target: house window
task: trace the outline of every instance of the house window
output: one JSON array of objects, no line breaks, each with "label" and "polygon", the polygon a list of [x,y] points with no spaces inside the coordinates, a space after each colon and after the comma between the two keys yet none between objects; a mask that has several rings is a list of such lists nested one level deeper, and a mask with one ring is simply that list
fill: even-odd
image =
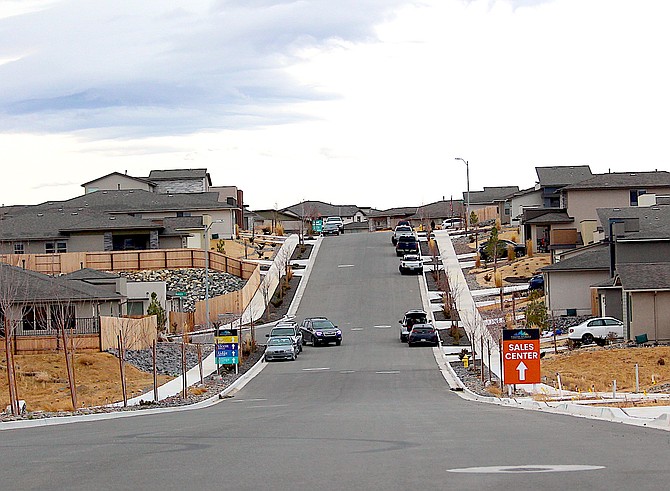
[{"label": "house window", "polygon": [[191,212],[187,212],[180,211],[176,212],[176,216],[179,217],[189,217],[191,216]]},{"label": "house window", "polygon": [[24,331],[45,330],[47,329],[47,312],[46,307],[40,306],[24,306],[22,313],[22,328]]},{"label": "house window", "polygon": [[49,254],[58,253],[66,253],[67,251],[67,246],[66,242],[47,242],[45,245],[45,252]]},{"label": "house window", "polygon": [[132,316],[144,316],[144,301],[127,301],[127,315]]},{"label": "house window", "polygon": [[630,190],[630,206],[638,206],[638,199],[640,195],[646,194],[646,190],[645,189],[641,189],[639,190]]},{"label": "house window", "polygon": [[19,243],[14,243],[14,254],[24,254],[25,252],[25,248],[23,243],[17,242]]},{"label": "house window", "polygon": [[62,328],[73,329],[76,327],[75,313],[75,309],[73,305],[63,304],[65,305],[52,305],[50,310],[51,318],[51,327],[55,330],[61,330]]}]

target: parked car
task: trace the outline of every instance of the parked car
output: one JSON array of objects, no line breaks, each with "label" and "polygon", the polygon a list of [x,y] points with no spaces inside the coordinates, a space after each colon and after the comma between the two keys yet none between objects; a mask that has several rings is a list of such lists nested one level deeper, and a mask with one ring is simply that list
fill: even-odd
[{"label": "parked car", "polygon": [[[517,257],[526,255],[526,249],[525,245],[516,243],[510,240],[504,239],[499,239],[497,247],[497,254],[496,254],[498,258],[507,258],[508,248],[512,247]],[[488,244],[486,241],[479,246],[478,251],[479,255],[482,260],[489,260]]]},{"label": "parked car", "polygon": [[401,326],[400,329],[400,342],[407,342],[409,334],[413,326],[417,324],[427,324],[428,322],[427,314],[425,311],[417,309],[413,309],[407,311],[399,322]]},{"label": "parked car", "polygon": [[575,326],[569,327],[568,332],[568,339],[572,340],[577,343],[590,344],[594,342],[600,344],[604,344],[608,337],[623,338],[624,334],[624,326],[622,321],[612,317],[595,317],[587,320]]},{"label": "parked car", "polygon": [[529,286],[528,290],[531,291],[537,290],[542,291],[544,290],[544,278],[542,274],[538,274],[531,277],[529,281]]},{"label": "parked car", "polygon": [[392,245],[396,245],[400,237],[412,237],[416,238],[415,233],[411,226],[407,225],[398,225],[394,230],[391,239]]},{"label": "parked car", "polygon": [[399,270],[401,274],[410,273],[421,274],[423,271],[423,262],[421,256],[416,254],[405,254],[400,261]]},{"label": "parked car", "polygon": [[288,360],[295,361],[298,355],[297,349],[293,341],[290,337],[271,337],[268,341],[264,356],[266,362],[273,360]]},{"label": "parked car", "polygon": [[334,224],[338,227],[339,233],[344,233],[344,223],[342,218],[338,216],[335,216],[331,217],[327,217],[324,222],[324,226],[328,224]]},{"label": "parked car", "polygon": [[305,319],[301,325],[300,328],[305,343],[310,343],[315,347],[321,344],[327,344],[333,341],[338,347],[342,342],[342,333],[340,329],[325,317],[311,317]]},{"label": "parked car", "polygon": [[419,254],[420,252],[418,239],[413,235],[411,236],[403,236],[399,237],[396,246],[396,255],[400,257],[406,254]]},{"label": "parked car", "polygon": [[337,235],[341,234],[339,225],[335,222],[327,222],[323,224],[321,234],[325,236],[326,235]]},{"label": "parked car", "polygon": [[303,335],[297,323],[290,321],[285,321],[277,324],[266,336],[270,338],[277,337],[288,337],[292,339],[297,348],[298,352],[302,352],[303,340]]},{"label": "parked car", "polygon": [[450,218],[442,221],[441,226],[442,229],[445,229],[459,227],[461,226],[461,219],[459,218]]},{"label": "parked car", "polygon": [[420,344],[430,344],[435,346],[439,346],[439,337],[435,328],[430,324],[415,324],[409,333],[407,341],[409,346]]}]

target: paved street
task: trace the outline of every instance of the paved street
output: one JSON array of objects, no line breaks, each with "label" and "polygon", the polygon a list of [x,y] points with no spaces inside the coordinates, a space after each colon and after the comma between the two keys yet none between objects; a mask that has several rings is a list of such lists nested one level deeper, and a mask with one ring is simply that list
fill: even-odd
[{"label": "paved street", "polygon": [[[660,431],[468,402],[449,391],[436,365],[432,348],[408,348],[398,340],[398,321],[405,309],[421,307],[418,278],[399,275],[398,262],[387,233],[361,233],[325,238],[296,317],[325,314],[343,329],[343,346],[306,347],[296,362],[273,362],[233,398],[207,409],[42,428],[3,431],[0,435],[0,480],[2,489],[217,489],[252,490],[265,488],[318,490],[503,489],[667,489],[668,433]],[[517,470],[498,473],[455,473],[448,470],[487,466],[512,466]],[[552,465],[604,466],[594,470],[550,472]],[[543,467],[547,472],[530,472],[533,465]]]}]

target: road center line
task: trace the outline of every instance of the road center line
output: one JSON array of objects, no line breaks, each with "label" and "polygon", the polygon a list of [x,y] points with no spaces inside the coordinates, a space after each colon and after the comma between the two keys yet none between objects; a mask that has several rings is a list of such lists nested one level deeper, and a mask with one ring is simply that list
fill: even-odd
[{"label": "road center line", "polygon": [[353,267],[356,265],[350,264],[341,264],[343,265],[338,265],[338,268],[348,268]]},{"label": "road center line", "polygon": [[321,371],[330,370],[330,368],[328,367],[319,367],[315,368],[304,368],[301,370],[306,371]]}]

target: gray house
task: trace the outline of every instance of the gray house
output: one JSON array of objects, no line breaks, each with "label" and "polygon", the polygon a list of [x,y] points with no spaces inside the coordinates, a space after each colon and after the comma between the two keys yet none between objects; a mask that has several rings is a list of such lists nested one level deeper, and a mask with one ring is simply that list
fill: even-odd
[{"label": "gray house", "polygon": [[599,209],[598,214],[605,240],[609,248],[610,258],[610,278],[592,286],[593,294],[596,299],[597,314],[619,316],[625,323],[627,339],[632,339],[638,335],[646,334],[650,340],[661,341],[670,340],[670,205],[656,205],[649,207],[635,207]]},{"label": "gray house", "polygon": [[215,222],[209,231],[222,237],[232,237],[235,232],[235,220],[236,206],[220,202],[217,192],[170,194],[161,194],[139,189],[109,191],[105,190],[92,192],[69,200],[45,203],[17,208],[3,216],[0,222],[0,254],[28,254],[181,248],[186,246],[199,247],[203,244],[202,235],[209,223]]}]

